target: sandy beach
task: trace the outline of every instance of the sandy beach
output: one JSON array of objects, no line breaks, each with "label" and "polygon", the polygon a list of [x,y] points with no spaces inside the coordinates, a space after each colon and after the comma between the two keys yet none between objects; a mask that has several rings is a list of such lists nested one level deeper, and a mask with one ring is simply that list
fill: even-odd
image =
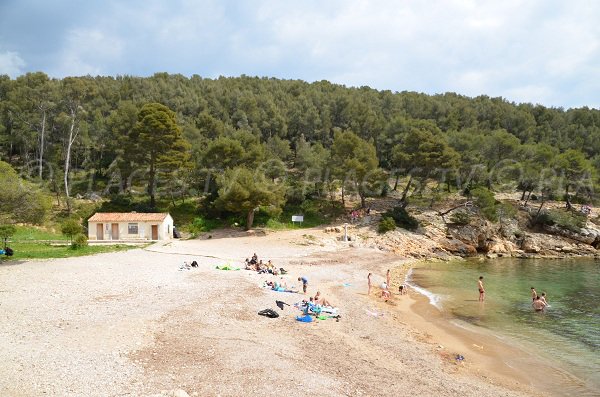
[{"label": "sandy beach", "polygon": [[[386,303],[366,293],[366,274],[373,271],[375,286],[383,282],[386,269],[395,268],[393,286],[402,280],[407,261],[397,256],[374,249],[337,247],[302,243],[306,230],[273,233],[266,236],[218,236],[205,240],[177,241],[164,245],[88,257],[5,264],[0,266],[0,394],[8,396],[149,396],[172,395],[180,389],[192,396],[253,396],[276,395],[299,396],[380,396],[392,393],[416,396],[521,396],[546,394],[523,377],[521,370],[503,365],[492,341],[484,339],[485,349],[481,351],[462,333],[451,332],[415,291]],[[288,270],[287,283],[299,287],[297,277],[308,276],[311,295],[318,290],[340,309],[341,321],[331,319],[310,323],[296,322],[297,309],[286,306],[283,312],[274,305],[277,299],[292,305],[305,297],[301,294],[280,293],[261,288],[262,281],[273,278],[247,271],[219,271],[214,266],[226,264],[238,265],[253,253]],[[275,308],[281,315],[275,319],[258,316],[258,310]],[[180,270],[182,262],[196,259],[200,265],[198,269]],[[462,363],[454,359],[456,352],[466,356]]]}]

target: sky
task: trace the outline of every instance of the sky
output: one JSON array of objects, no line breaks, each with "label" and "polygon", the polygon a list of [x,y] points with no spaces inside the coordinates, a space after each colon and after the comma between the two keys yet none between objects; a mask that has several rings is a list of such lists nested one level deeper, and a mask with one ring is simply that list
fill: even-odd
[{"label": "sky", "polygon": [[85,0],[0,0],[0,73],[14,78],[27,72],[42,71],[53,77],[88,75],[122,75],[149,76],[157,72],[179,73],[188,76],[196,74],[208,78],[245,75],[316,81],[325,80],[349,86],[362,86],[395,91],[416,91],[430,94],[453,92],[468,96],[487,95],[514,101],[566,108],[587,106],[600,109],[600,0],[506,0],[499,1],[451,0],[399,0],[395,1],[339,0],[213,0]]}]

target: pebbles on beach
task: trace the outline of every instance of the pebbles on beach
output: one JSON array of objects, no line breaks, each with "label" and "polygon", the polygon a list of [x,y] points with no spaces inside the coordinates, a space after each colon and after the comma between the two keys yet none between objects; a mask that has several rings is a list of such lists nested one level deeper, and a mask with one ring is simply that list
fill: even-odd
[{"label": "pebbles on beach", "polygon": [[[13,396],[153,396],[195,396],[266,395],[307,396],[388,395],[391,389],[410,391],[411,396],[432,396],[478,395],[482,397],[521,395],[471,376],[456,376],[447,371],[430,344],[417,341],[412,330],[398,324],[391,314],[376,318],[364,312],[369,305],[363,289],[367,269],[381,274],[400,259],[391,254],[365,248],[340,250],[318,246],[301,246],[295,243],[302,235],[297,232],[282,232],[264,237],[216,238],[208,240],[178,241],[168,247],[156,247],[154,251],[136,250],[77,258],[25,262],[20,264],[0,267],[0,283],[5,286],[0,307],[0,395]],[[341,322],[329,321],[299,325],[294,319],[295,309],[286,307],[278,319],[268,321],[255,313],[269,307],[276,309],[275,300],[280,298],[290,304],[303,298],[302,294],[279,294],[256,287],[266,276],[243,271],[216,271],[213,267],[235,260],[239,263],[254,252],[289,270],[289,281],[305,274],[310,277],[309,293],[314,294],[317,287],[327,299],[335,302],[343,314]],[[177,270],[182,262],[197,259],[201,267],[183,272]],[[391,305],[385,312],[393,313]]]}]

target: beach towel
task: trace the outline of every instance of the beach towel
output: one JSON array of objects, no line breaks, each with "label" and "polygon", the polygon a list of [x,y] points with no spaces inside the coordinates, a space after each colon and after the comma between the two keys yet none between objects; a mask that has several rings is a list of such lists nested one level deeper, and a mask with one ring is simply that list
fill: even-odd
[{"label": "beach towel", "polygon": [[322,314],[323,313],[328,314],[332,316],[337,316],[338,314],[338,308],[326,307],[325,307],[321,309]]},{"label": "beach towel", "polygon": [[216,266],[216,269],[221,270],[240,270],[240,267],[234,268],[228,265],[224,265],[222,266]]},{"label": "beach towel", "polygon": [[308,323],[313,321],[313,319],[310,315],[307,315],[303,316],[297,316],[296,319],[298,321]]}]

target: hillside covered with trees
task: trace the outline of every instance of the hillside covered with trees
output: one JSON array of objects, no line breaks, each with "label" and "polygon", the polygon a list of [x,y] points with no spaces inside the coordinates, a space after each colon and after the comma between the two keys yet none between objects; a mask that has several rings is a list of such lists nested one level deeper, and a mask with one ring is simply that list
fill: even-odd
[{"label": "hillside covered with trees", "polygon": [[600,164],[600,110],[584,108],[566,110],[529,104],[519,104],[485,96],[471,98],[452,93],[431,96],[412,92],[379,91],[367,87],[349,88],[324,81],[309,84],[301,81],[246,77],[209,79],[159,73],[147,78],[125,76],[52,79],[42,73],[30,73],[14,79],[0,75],[0,159],[70,212],[73,197],[100,197],[132,207],[134,201],[149,211],[163,201],[172,205],[189,200],[197,205],[196,211],[208,219],[232,215],[250,227],[258,207],[266,214],[280,214],[283,208],[307,208],[310,199],[343,203],[350,194],[364,205],[368,197],[383,195],[393,189],[402,193],[401,205],[408,204],[411,196],[426,191],[432,201],[449,191],[467,192],[475,188],[520,191],[524,200],[534,197],[566,199],[568,208],[572,202],[589,203],[594,202]]}]

